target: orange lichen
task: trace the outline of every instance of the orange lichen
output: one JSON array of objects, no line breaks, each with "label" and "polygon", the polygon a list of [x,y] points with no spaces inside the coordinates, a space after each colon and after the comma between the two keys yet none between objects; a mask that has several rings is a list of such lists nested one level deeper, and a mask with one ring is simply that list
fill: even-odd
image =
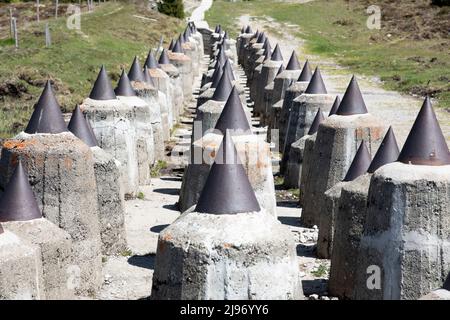
[{"label": "orange lichen", "polygon": [[30,139],[32,140],[9,140],[5,142],[4,141],[3,148],[8,149],[24,149],[28,146],[32,145],[36,143],[36,140],[34,139]]}]

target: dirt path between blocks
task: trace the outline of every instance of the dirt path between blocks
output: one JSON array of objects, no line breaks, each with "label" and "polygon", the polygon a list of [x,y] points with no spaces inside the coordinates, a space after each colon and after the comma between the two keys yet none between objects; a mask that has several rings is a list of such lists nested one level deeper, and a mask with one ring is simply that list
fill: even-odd
[{"label": "dirt path between blocks", "polygon": [[[309,54],[306,51],[303,40],[292,35],[300,28],[298,25],[280,23],[269,17],[263,19],[251,17],[247,15],[243,15],[236,20],[239,25],[250,24],[254,30],[259,29],[265,31],[268,36],[273,48],[278,42],[286,65],[292,50],[296,50],[302,65],[307,58],[312,63],[314,67],[318,65],[320,69],[329,93],[339,95],[341,98],[352,76],[349,70],[339,65],[332,60]],[[392,125],[400,147],[403,145],[411,127],[423,102],[423,98],[406,95],[393,91],[389,91],[382,88],[380,79],[376,77],[368,77],[356,75],[365,101],[369,112],[385,121],[387,125]],[[447,142],[450,143],[450,112],[436,108],[436,114]],[[274,30],[284,30],[283,34],[272,31]]]}]

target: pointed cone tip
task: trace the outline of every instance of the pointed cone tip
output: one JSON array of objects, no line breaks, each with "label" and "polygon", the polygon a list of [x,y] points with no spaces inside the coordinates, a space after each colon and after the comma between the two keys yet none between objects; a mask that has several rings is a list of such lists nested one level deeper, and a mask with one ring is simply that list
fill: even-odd
[{"label": "pointed cone tip", "polygon": [[253,189],[250,183],[246,172],[240,161],[237,151],[228,130],[226,130],[221,144],[217,153],[216,159],[211,169],[197,204],[195,211],[200,213],[217,214],[233,214],[253,212],[259,212],[261,209],[257,200]]},{"label": "pointed cone tip", "polygon": [[307,88],[306,87],[305,93],[310,94],[327,94],[327,92],[319,67],[316,67],[316,68]]},{"label": "pointed cone tip", "polygon": [[115,91],[116,96],[136,96],[136,94],[132,86],[127,74],[123,69],[122,73],[118,83],[117,86],[114,91]]},{"label": "pointed cone tip", "polygon": [[229,75],[227,72],[223,72],[212,97],[212,100],[217,101],[226,101],[228,98],[233,88]]},{"label": "pointed cone tip", "polygon": [[430,101],[429,97],[426,97],[421,108],[402,149],[399,156],[398,161],[408,164],[437,166],[446,165],[450,165],[450,156],[449,149]]},{"label": "pointed cone tip", "polygon": [[232,90],[222,111],[216,124],[215,129],[219,130],[223,133],[228,129],[233,130],[233,134],[251,134],[251,129],[246,115],[243,108],[237,89],[233,86]]},{"label": "pointed cone tip", "polygon": [[34,108],[34,110],[26,128],[25,132],[29,134],[41,133],[56,134],[68,131],[67,130],[61,109],[57,101],[51,85],[50,81],[48,80],[40,97]]},{"label": "pointed cone tip", "polygon": [[90,147],[98,146],[98,143],[90,128],[87,120],[83,114],[79,106],[77,105],[74,110],[71,117],[68,127],[69,131],[73,133],[77,137]]},{"label": "pointed cone tip", "polygon": [[25,221],[42,218],[42,214],[40,210],[33,192],[28,180],[28,175],[20,159],[18,164],[6,187],[4,192],[0,199],[0,222],[15,221]]},{"label": "pointed cone tip", "polygon": [[365,142],[362,141],[351,164],[343,181],[352,181],[367,172],[371,162],[371,158]]},{"label": "pointed cone tip", "polygon": [[306,60],[299,77],[297,80],[297,81],[302,82],[308,82],[311,80],[312,76],[311,68],[308,60]]},{"label": "pointed cone tip", "polygon": [[167,53],[166,49],[163,49],[159,58],[158,62],[160,65],[169,64],[170,64],[170,60]]},{"label": "pointed cone tip", "polygon": [[286,70],[300,70],[301,68],[300,64],[299,62],[295,51],[293,51],[289,60],[288,65],[287,64]]},{"label": "pointed cone tip", "polygon": [[278,44],[277,44],[273,51],[273,52],[270,59],[273,61],[283,61],[283,57],[282,56],[281,51]]},{"label": "pointed cone tip", "polygon": [[349,84],[343,97],[339,107],[336,113],[338,115],[349,115],[364,114],[368,113],[367,109],[358,84],[355,76],[353,76]]},{"label": "pointed cone tip", "polygon": [[372,161],[368,169],[368,173],[373,173],[379,168],[386,164],[391,163],[397,161],[400,152],[392,127],[389,128]]},{"label": "pointed cone tip", "polygon": [[341,101],[339,97],[340,96],[336,96],[336,99],[335,99],[333,104],[331,108],[328,116],[330,116],[336,114],[337,111],[339,107]]}]

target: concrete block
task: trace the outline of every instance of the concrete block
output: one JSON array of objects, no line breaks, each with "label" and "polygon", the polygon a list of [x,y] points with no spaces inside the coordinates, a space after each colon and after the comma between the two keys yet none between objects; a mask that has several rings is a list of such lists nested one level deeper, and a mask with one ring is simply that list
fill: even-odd
[{"label": "concrete block", "polygon": [[182,88],[184,100],[186,102],[191,101],[192,97],[192,86],[193,78],[192,61],[186,54],[178,53],[168,52],[169,59],[171,64],[175,66],[179,70],[182,81]]},{"label": "concrete block", "polygon": [[8,175],[12,174],[18,158],[22,159],[27,169],[32,187],[43,216],[70,234],[73,241],[73,256],[79,275],[75,293],[87,296],[94,296],[101,285],[101,243],[98,210],[98,202],[93,155],[91,149],[84,143],[69,132],[57,134],[27,134],[23,132],[14,138],[5,142],[2,151],[2,156],[0,162],[0,186],[4,187],[9,179]]},{"label": "concrete block", "polygon": [[17,235],[7,230],[0,234],[0,300],[34,300],[45,299],[45,292],[43,289],[43,281],[41,255],[39,247],[28,242],[20,238]]},{"label": "concrete block", "polygon": [[120,176],[120,163],[99,147],[93,147],[92,150],[94,158],[94,169],[96,181],[98,200],[99,214],[100,232],[102,244],[102,251],[103,255],[119,255],[127,249],[126,237],[124,219],[125,212],[124,203],[124,195],[122,183]]},{"label": "concrete block", "polygon": [[70,269],[73,265],[72,256],[72,241],[70,235],[65,231],[59,228],[48,220],[42,218],[25,221],[12,221],[3,223],[4,228],[18,236],[19,238],[27,241],[35,246],[39,247],[40,257],[37,259],[42,261],[43,286],[41,288],[45,293],[45,298],[50,300],[73,299],[74,295],[73,288],[70,282]]},{"label": "concrete block", "polygon": [[137,193],[139,184],[138,156],[137,151],[137,136],[135,124],[136,120],[133,108],[118,99],[114,100],[95,100],[87,98],[80,107],[87,117],[91,125],[100,147],[111,155],[120,162],[120,169],[125,195],[129,197],[135,197]]},{"label": "concrete block", "polygon": [[286,188],[300,188],[300,181],[302,170],[302,166],[304,158],[306,141],[311,135],[306,135],[292,143],[289,154],[288,160],[286,164],[286,169],[284,175],[284,183],[283,183]]},{"label": "concrete block", "polygon": [[[352,299],[354,295],[355,280],[358,262],[359,246],[361,239],[366,218],[367,197],[371,176],[370,174],[365,174],[352,181],[342,183],[340,199],[338,199],[338,206],[335,210],[326,213],[332,219],[325,219],[322,214],[320,219],[319,232],[323,234],[318,236],[321,243],[321,251],[323,251],[323,256],[328,256],[331,252],[331,264],[329,284],[329,291],[331,295],[346,299]],[[324,231],[320,230],[321,225]],[[335,189],[339,184],[334,186]],[[328,247],[329,251],[325,251]]]},{"label": "concrete block", "polygon": [[299,183],[299,205],[303,208],[307,182],[308,181],[312,166],[314,165],[313,160],[314,159],[313,154],[315,142],[317,137],[317,133],[309,136],[305,136],[305,144],[303,154],[303,160],[299,169],[300,180]]},{"label": "concrete block", "polygon": [[[373,174],[369,189],[367,215],[360,244],[356,276],[355,299],[417,299],[433,290],[442,286],[450,268],[450,208],[449,204],[450,196],[450,165],[441,166],[411,165],[396,162],[381,167]],[[379,289],[368,289],[367,283],[373,283],[368,277],[367,268],[372,265],[378,266],[380,279]]]},{"label": "concrete block", "polygon": [[[152,299],[194,299],[198,300],[221,299],[244,299],[248,300],[271,299],[302,299],[302,291],[294,242],[288,230],[269,214],[262,212],[256,212],[220,215],[190,212],[184,214],[168,227],[162,231],[159,237],[155,271],[153,276]],[[220,233],[216,227],[220,225]]]},{"label": "concrete block", "polygon": [[362,140],[364,140],[368,148],[371,155],[377,150],[383,138],[383,134],[386,130],[383,122],[369,113],[344,116],[333,115],[327,118],[320,124],[313,150],[312,161],[313,166],[309,168],[310,172],[304,190],[303,207],[301,221],[306,226],[318,225],[324,199],[324,192],[337,183],[343,180]]}]

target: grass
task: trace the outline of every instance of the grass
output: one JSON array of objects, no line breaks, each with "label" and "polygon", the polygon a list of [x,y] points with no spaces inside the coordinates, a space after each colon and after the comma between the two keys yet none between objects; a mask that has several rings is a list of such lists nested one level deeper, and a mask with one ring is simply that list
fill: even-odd
[{"label": "grass", "polygon": [[124,257],[129,257],[133,255],[133,253],[131,249],[126,249],[119,254]]},{"label": "grass", "polygon": [[145,194],[143,192],[139,192],[137,196],[138,199],[143,200],[145,199]]},{"label": "grass", "polygon": [[320,264],[317,269],[311,272],[312,275],[318,278],[324,277],[324,276],[328,274],[328,269],[326,265],[324,264]]},{"label": "grass", "polygon": [[[349,5],[350,1],[338,0],[318,0],[304,4],[266,0],[258,0],[238,2],[231,2],[220,0],[216,0],[206,15],[206,19],[211,26],[219,23],[236,36],[241,27],[236,18],[245,14],[263,18],[268,15],[279,22],[294,24],[299,26],[298,30],[295,35],[306,40],[306,48],[309,53],[330,57],[340,64],[349,67],[351,72],[357,73],[369,76],[380,76],[385,88],[393,90],[421,95],[429,94],[437,98],[440,107],[450,109],[450,43],[448,39],[433,38],[429,39],[414,40],[405,33],[391,34],[389,27],[382,26],[381,30],[371,30],[366,27],[367,16],[365,11],[366,7],[354,1]],[[402,4],[398,2],[399,9]]]},{"label": "grass", "polygon": [[[128,69],[135,55],[139,56],[142,64],[149,49],[157,46],[162,34],[166,45],[177,32],[182,29],[181,21],[127,2],[104,3],[92,13],[81,15],[81,33],[67,28],[66,17],[33,23],[19,30],[19,50],[15,49],[10,39],[0,40],[0,107],[0,138],[6,138],[23,130],[31,114],[33,106],[40,94],[45,80],[49,78],[53,80],[58,100],[64,112],[69,112],[88,95],[101,65],[104,64],[115,86],[122,67]],[[52,44],[51,48],[45,48],[44,33],[44,26],[47,21],[51,29]],[[134,17],[135,14],[156,20],[146,20]]]},{"label": "grass", "polygon": [[167,162],[162,160],[158,160],[156,164],[155,164],[151,167],[151,171],[150,173],[151,177],[158,177],[160,176],[160,172],[162,169],[166,169],[168,166]]}]

